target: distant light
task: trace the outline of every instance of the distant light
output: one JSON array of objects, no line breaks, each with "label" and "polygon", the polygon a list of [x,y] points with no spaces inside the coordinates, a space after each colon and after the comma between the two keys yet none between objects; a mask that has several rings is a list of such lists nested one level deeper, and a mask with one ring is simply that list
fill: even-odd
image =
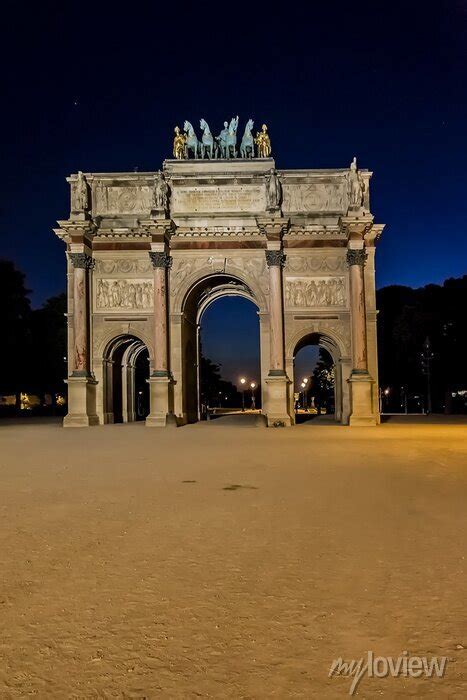
[{"label": "distant light", "polygon": [[304,384],[306,385],[308,382],[308,378],[304,378],[303,381]]},{"label": "distant light", "polygon": [[240,382],[242,385],[246,383],[246,379],[242,377],[240,380]]},{"label": "distant light", "polygon": [[302,389],[303,388],[307,387],[306,386],[306,385],[303,381],[301,384]]},{"label": "distant light", "polygon": [[256,387],[256,383],[255,382],[251,382],[250,386],[252,390],[253,389]]},{"label": "distant light", "polygon": [[388,389],[387,387],[384,391],[384,393],[386,396],[389,395],[390,391],[389,387]]}]

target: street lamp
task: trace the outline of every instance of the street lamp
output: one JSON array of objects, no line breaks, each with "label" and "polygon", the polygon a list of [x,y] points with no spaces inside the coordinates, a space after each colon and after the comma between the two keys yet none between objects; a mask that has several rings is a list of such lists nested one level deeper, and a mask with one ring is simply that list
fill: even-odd
[{"label": "street lamp", "polygon": [[304,409],[306,411],[308,410],[307,405],[307,397],[306,392],[308,381],[309,381],[307,376],[303,379],[303,383],[302,385],[304,389],[303,393],[303,397]]},{"label": "street lamp", "polygon": [[242,386],[242,412],[246,411],[245,410],[244,388],[245,383],[246,385],[246,380],[243,376],[241,379],[240,377],[240,383]]},{"label": "street lamp", "polygon": [[251,382],[250,385],[251,390],[252,406],[252,410],[255,410],[255,395],[254,391],[256,387],[256,383],[255,382]]},{"label": "street lamp", "polygon": [[301,385],[302,391],[302,403],[304,409],[305,407],[305,391],[306,385],[305,381],[302,381]]}]

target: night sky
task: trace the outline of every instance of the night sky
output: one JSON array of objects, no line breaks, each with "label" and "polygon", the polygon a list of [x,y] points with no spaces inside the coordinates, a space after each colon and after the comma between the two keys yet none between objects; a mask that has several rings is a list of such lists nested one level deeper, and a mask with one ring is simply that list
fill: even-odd
[{"label": "night sky", "polygon": [[[278,168],[346,167],[355,154],[361,167],[372,169],[372,209],[377,221],[388,224],[377,252],[377,286],[397,283],[417,286],[465,274],[467,257],[466,136],[467,114],[467,0],[445,2],[381,3],[374,2],[285,4],[277,15],[269,4],[148,3],[126,4],[123,10],[115,3],[7,3],[2,13],[3,37],[2,179],[0,218],[0,255],[13,259],[26,274],[35,307],[65,287],[63,244],[51,232],[56,220],[68,216],[68,188],[64,177],[74,171],[155,170],[171,153],[172,129],[186,118],[196,124],[203,116],[217,134],[224,120],[239,113],[241,129],[248,118],[267,123]],[[231,340],[232,356],[242,350],[235,339]],[[220,301],[218,320],[225,318]]]}]

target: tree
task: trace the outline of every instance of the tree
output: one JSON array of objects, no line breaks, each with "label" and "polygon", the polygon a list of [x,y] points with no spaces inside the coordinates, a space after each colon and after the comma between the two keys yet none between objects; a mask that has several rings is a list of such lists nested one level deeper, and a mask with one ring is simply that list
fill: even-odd
[{"label": "tree", "polygon": [[34,310],[31,315],[31,333],[34,349],[35,361],[40,368],[40,372],[35,373],[31,389],[42,397],[45,393],[49,393],[53,396],[58,393],[63,394],[65,390],[64,378],[66,374],[67,334],[67,327],[65,314],[67,306],[66,293],[49,298],[40,309]]},{"label": "tree", "polygon": [[335,380],[334,363],[330,354],[325,349],[320,347],[319,352],[319,358],[317,363],[313,372],[311,393],[315,398],[315,403],[319,413],[322,406],[325,405],[328,412],[333,408],[334,400],[334,390]]},{"label": "tree", "polygon": [[30,318],[31,312],[29,296],[30,292],[25,285],[25,275],[15,267],[14,263],[4,259],[0,259],[0,314],[4,331],[0,345],[0,390],[1,394],[16,393],[16,404],[19,409],[20,401],[20,392],[26,388],[31,376],[31,367],[36,362],[31,354]]}]

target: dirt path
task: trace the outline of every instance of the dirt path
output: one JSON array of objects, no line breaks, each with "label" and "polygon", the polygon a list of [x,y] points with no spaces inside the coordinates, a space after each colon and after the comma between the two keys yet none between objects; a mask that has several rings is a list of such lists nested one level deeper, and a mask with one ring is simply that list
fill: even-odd
[{"label": "dirt path", "polygon": [[139,424],[100,427],[86,430],[64,430],[53,424],[0,427],[1,585],[0,698],[345,698],[351,683],[348,678],[327,678],[333,658],[358,659],[369,649],[380,655],[444,655],[450,658],[444,680],[362,678],[357,697],[461,698],[467,695],[465,684],[466,630],[467,425],[388,424],[376,429],[354,429],[306,424],[289,430],[223,426],[219,423],[159,431]]}]

